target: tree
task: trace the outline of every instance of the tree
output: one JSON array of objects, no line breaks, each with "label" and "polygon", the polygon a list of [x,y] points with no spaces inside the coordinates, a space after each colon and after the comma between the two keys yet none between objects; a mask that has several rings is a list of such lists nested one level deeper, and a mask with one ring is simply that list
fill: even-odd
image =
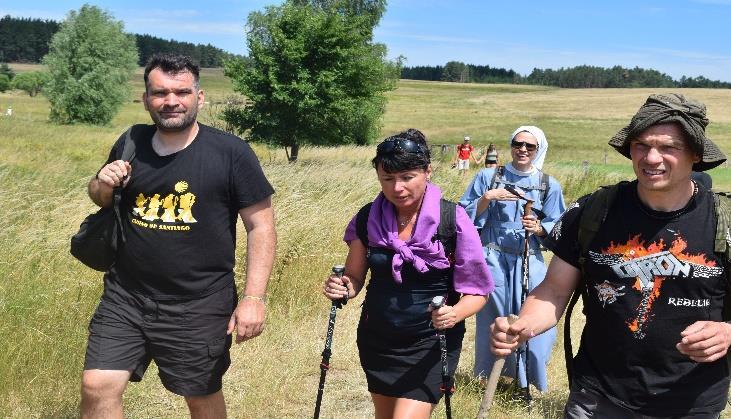
[{"label": "tree", "polygon": [[9,78],[6,74],[0,74],[0,92],[4,92],[10,89],[11,87],[11,82]]},{"label": "tree", "polygon": [[442,74],[442,81],[461,82],[469,82],[469,69],[464,63],[455,61],[450,61],[445,64],[444,70]]},{"label": "tree", "polygon": [[248,97],[247,107],[228,107],[224,112],[224,119],[250,140],[286,148],[290,162],[297,161],[300,144],[320,145],[367,144],[377,136],[380,120],[385,110],[385,92],[393,89],[400,72],[400,62],[386,61],[386,46],[372,42],[373,30],[385,8],[385,1],[332,0],[306,1],[288,0],[283,5],[267,7],[264,12],[254,12],[249,15],[247,40],[250,60],[248,64],[238,60],[229,61],[224,73],[233,79],[234,89]]},{"label": "tree", "polygon": [[11,69],[7,63],[4,63],[0,64],[0,74],[6,75],[8,79],[8,80],[12,80],[15,76],[15,74],[12,69]]},{"label": "tree", "polygon": [[97,7],[86,4],[78,11],[70,11],[57,33],[53,36],[49,52],[43,59],[50,73],[50,79],[43,91],[51,103],[50,119],[60,123],[73,123],[78,122],[101,125],[109,123],[124,102],[129,99],[130,92],[128,81],[137,65],[137,53],[134,37],[123,32],[123,23],[115,20],[107,13]]},{"label": "tree", "polygon": [[32,97],[36,96],[40,92],[41,92],[44,85],[48,82],[49,78],[48,73],[39,71],[33,71],[31,72],[23,72],[16,75],[12,81],[12,88],[25,91]]}]

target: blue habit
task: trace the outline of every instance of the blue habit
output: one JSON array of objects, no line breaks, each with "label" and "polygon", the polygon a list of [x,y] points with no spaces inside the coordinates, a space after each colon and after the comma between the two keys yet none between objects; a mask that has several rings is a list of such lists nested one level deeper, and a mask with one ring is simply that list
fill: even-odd
[{"label": "blue habit", "polygon": [[[496,317],[517,314],[521,307],[523,274],[522,269],[525,231],[520,220],[523,215],[524,200],[512,201],[492,201],[482,214],[476,215],[477,201],[490,188],[496,168],[482,169],[470,183],[459,203],[464,207],[476,226],[481,232],[480,236],[484,254],[493,277],[495,288],[484,308],[476,314],[475,376],[489,376],[495,359],[490,350],[490,326]],[[494,188],[502,188],[507,184],[517,186],[525,192],[525,196],[534,200],[533,209],[546,216],[540,222],[546,232],[550,232],[565,209],[561,186],[553,177],[549,177],[548,188],[545,202],[541,202],[541,172],[537,170],[530,174],[520,174],[509,166],[503,170],[503,176],[497,176]],[[547,391],[546,367],[556,335],[555,327],[531,339],[528,343],[529,351],[528,368],[531,382],[541,391]],[[534,288],[545,278],[546,268],[540,249],[541,239],[532,234],[529,238],[529,291]],[[507,360],[501,375],[516,377],[516,356],[514,352]],[[525,355],[517,366],[520,386],[526,387]]]}]

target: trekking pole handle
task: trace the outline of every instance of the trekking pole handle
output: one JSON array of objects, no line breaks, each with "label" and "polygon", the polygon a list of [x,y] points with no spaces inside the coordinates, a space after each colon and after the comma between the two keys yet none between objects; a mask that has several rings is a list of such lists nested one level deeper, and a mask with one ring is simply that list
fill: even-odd
[{"label": "trekking pole handle", "polygon": [[[492,405],[493,400],[499,378],[501,374],[505,361],[506,356],[501,356],[495,360],[487,383],[478,414],[477,419],[487,419],[487,414]],[[513,324],[520,318],[514,314],[510,314],[508,317],[509,326]]]},{"label": "trekking pole handle", "polygon": [[525,205],[524,206],[524,216],[530,215],[532,211],[533,201],[529,200],[527,200]]},{"label": "trekking pole handle", "polygon": [[441,296],[435,296],[430,303],[430,307],[434,310],[440,308],[445,305],[446,301],[446,297],[439,295]]},{"label": "trekking pole handle", "polygon": [[[333,274],[335,274],[338,278],[342,278],[344,274],[345,270],[345,266],[340,264],[332,266],[332,270]],[[342,309],[342,305],[346,305],[348,301],[348,298],[349,292],[346,284],[346,294],[339,300],[337,300],[337,307]]]}]

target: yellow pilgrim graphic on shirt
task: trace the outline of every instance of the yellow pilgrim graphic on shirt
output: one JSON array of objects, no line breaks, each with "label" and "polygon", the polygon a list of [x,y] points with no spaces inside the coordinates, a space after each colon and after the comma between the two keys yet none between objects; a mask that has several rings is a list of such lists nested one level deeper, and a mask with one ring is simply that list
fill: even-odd
[{"label": "yellow pilgrim graphic on shirt", "polygon": [[[176,230],[185,231],[190,230],[190,226],[182,225],[169,225],[166,223],[183,224],[189,224],[198,222],[193,215],[193,207],[196,200],[196,196],[188,191],[188,183],[185,181],[180,181],[175,184],[174,189],[176,193],[170,193],[163,197],[158,192],[149,197],[142,193],[139,193],[135,200],[135,206],[132,211],[133,215],[142,219],[133,218],[132,223],[142,227],[164,230]],[[140,220],[145,220],[150,222],[145,222]],[[152,223],[156,221],[161,223]]]}]

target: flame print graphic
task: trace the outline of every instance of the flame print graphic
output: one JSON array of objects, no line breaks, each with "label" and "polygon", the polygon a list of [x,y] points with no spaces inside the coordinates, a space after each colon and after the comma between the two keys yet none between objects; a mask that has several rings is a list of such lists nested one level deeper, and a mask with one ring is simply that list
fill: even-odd
[{"label": "flame print graphic", "polygon": [[[632,237],[625,243],[618,243],[610,242],[609,246],[600,253],[604,255],[611,255],[620,259],[622,263],[664,252],[670,252],[678,261],[710,267],[716,267],[716,260],[710,260],[703,254],[691,254],[686,252],[687,242],[678,235],[668,247],[663,239],[647,244],[641,240],[639,234]],[[644,339],[646,328],[653,318],[653,305],[661,294],[662,285],[666,277],[653,274],[650,286],[644,286],[639,277],[636,278],[632,288],[641,294],[642,298],[636,309],[637,316],[626,321],[627,326],[636,338]]]}]

